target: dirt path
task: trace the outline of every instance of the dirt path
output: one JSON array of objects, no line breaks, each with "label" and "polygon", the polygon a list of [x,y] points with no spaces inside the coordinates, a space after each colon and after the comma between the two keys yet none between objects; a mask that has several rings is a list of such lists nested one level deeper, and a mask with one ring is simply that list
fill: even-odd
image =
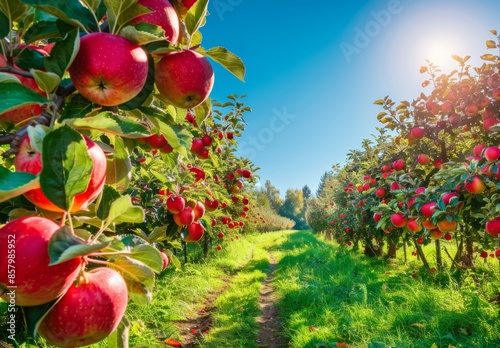
[{"label": "dirt path", "polygon": [[260,347],[273,348],[288,347],[288,341],[281,336],[283,329],[278,316],[278,310],[276,306],[276,298],[274,292],[274,288],[272,285],[274,278],[274,273],[277,266],[277,262],[274,258],[271,253],[269,253],[270,265],[267,278],[265,280],[259,298],[259,305],[262,311],[262,315],[256,319],[260,326],[257,341]]}]

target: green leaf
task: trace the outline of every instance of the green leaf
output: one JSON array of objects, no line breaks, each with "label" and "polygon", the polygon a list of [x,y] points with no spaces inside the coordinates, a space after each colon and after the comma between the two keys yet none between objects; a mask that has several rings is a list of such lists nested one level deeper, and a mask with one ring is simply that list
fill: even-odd
[{"label": "green leaf", "polygon": [[70,226],[63,226],[54,233],[49,241],[48,250],[50,258],[50,265],[56,265],[75,258],[85,256],[103,249],[110,245],[112,242],[107,242],[96,244],[87,244],[86,241],[74,235]]},{"label": "green leaf", "polygon": [[105,185],[103,190],[101,199],[100,199],[96,213],[97,217],[102,220],[106,220],[108,218],[112,203],[120,197],[120,193],[115,189],[109,185]]},{"label": "green leaf", "polygon": [[218,63],[239,79],[244,82],[245,72],[245,67],[242,60],[236,55],[223,47],[216,47],[209,49],[206,53],[206,55],[216,62]]},{"label": "green leaf", "polygon": [[83,192],[87,189],[90,179],[93,163],[88,153],[86,144],[81,134],[67,126],[64,126],[53,131],[46,135],[43,142],[42,165],[42,170],[40,174],[40,185],[42,191],[52,203],[64,210],[69,211],[73,204],[73,199],[75,195]]},{"label": "green leaf", "polygon": [[34,175],[30,173],[24,172],[12,172],[6,168],[0,165],[0,202],[3,202],[20,195],[30,190],[35,189],[39,187],[39,179]]},{"label": "green leaf", "polygon": [[80,44],[79,37],[79,30],[75,29],[67,33],[63,39],[63,40],[57,42],[52,49],[50,56],[45,59],[45,67],[47,71],[57,74],[61,79],[69,66],[70,66],[78,52]]},{"label": "green leaf", "polygon": [[132,249],[130,257],[143,263],[152,269],[155,273],[159,273],[162,271],[162,267],[163,261],[159,251],[154,247],[150,245],[141,245]]},{"label": "green leaf", "polygon": [[[4,15],[7,19],[6,23],[9,25],[9,21],[14,22],[21,18],[28,11],[28,7],[19,0],[2,0],[0,3],[0,10]],[[10,31],[10,25],[9,28]],[[6,22],[1,22],[4,23]]]},{"label": "green leaf", "polygon": [[42,54],[36,50],[32,49],[22,48],[24,49],[14,49],[14,53],[17,57],[16,62],[16,66],[22,69],[28,70],[32,68],[37,69],[43,69],[46,56]]},{"label": "green leaf", "polygon": [[80,0],[85,6],[86,7],[90,9],[94,12],[97,12],[100,4],[101,2],[101,0]]},{"label": "green leaf", "polygon": [[166,226],[158,226],[153,229],[153,231],[149,234],[148,238],[150,242],[159,242],[167,239],[166,236]]},{"label": "green leaf", "polygon": [[77,27],[86,32],[91,31],[97,31],[98,27],[91,11],[80,3],[80,1],[56,0],[22,0],[22,2],[26,4],[42,10],[67,23],[73,26]]},{"label": "green leaf", "polygon": [[51,72],[46,72],[44,71],[31,69],[30,71],[33,75],[40,89],[44,91],[48,95],[52,93],[57,89],[61,82],[61,78],[57,75]]},{"label": "green leaf", "polygon": [[60,121],[73,118],[83,118],[94,109],[94,104],[80,94],[73,94],[70,100],[64,107],[63,112],[59,120]]},{"label": "green leaf", "polygon": [[107,263],[109,267],[119,272],[125,278],[130,298],[140,305],[146,305],[150,303],[152,299],[152,291],[154,286],[155,274],[151,269],[143,263],[128,256],[120,256]]},{"label": "green leaf", "polygon": [[106,183],[114,187],[120,191],[125,191],[128,187],[131,177],[132,166],[129,153],[124,141],[121,137],[114,137],[114,155],[112,158],[108,158],[107,165],[106,179]]},{"label": "green leaf", "polygon": [[112,204],[109,210],[108,220],[108,224],[111,222],[120,223],[125,222],[136,223],[140,223],[144,221],[145,215],[144,210],[140,207],[132,205],[131,198],[128,194],[115,200]]},{"label": "green leaf", "polygon": [[9,73],[0,72],[0,83],[7,82],[21,83],[19,79],[14,75]]},{"label": "green leaf", "polygon": [[208,5],[208,0],[198,0],[189,10],[186,15],[185,21],[186,27],[187,32],[192,35],[203,25],[207,11]]},{"label": "green leaf", "polygon": [[2,12],[0,12],[0,39],[6,37],[9,33],[10,29],[9,20],[7,16]]},{"label": "green leaf", "polygon": [[207,98],[203,103],[197,106],[194,110],[195,115],[198,126],[201,126],[206,117],[211,114],[211,102],[210,98]]},{"label": "green leaf", "polygon": [[149,131],[144,127],[135,121],[125,117],[119,116],[110,112],[103,112],[95,116],[83,118],[74,118],[65,120],[65,123],[75,129],[86,130],[98,130],[107,133],[129,138],[142,138],[149,135]]},{"label": "green leaf", "polygon": [[20,106],[34,104],[42,105],[48,103],[48,100],[41,95],[27,87],[21,84],[9,81],[5,81],[0,84],[0,95],[2,96],[0,99],[0,114],[5,112],[16,108]]},{"label": "green leaf", "polygon": [[19,307],[22,311],[24,319],[26,326],[26,331],[27,335],[36,339],[39,326],[41,322],[46,315],[57,303],[63,296],[59,297],[59,298],[47,303],[36,306]]},{"label": "green leaf", "polygon": [[111,33],[116,34],[119,32],[121,26],[125,24],[135,17],[143,13],[147,13],[152,12],[143,6],[138,6],[136,0],[104,0],[107,10],[107,19],[109,23],[110,31]]},{"label": "green leaf", "polygon": [[124,37],[142,46],[153,42],[160,41],[165,41],[164,32],[161,27],[145,23],[141,23],[136,25],[130,25],[126,26],[120,31],[119,35]]}]

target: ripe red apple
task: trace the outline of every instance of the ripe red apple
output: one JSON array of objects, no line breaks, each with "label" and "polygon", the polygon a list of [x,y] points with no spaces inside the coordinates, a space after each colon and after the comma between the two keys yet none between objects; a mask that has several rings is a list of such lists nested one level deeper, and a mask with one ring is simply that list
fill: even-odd
[{"label": "ripe red apple", "polygon": [[450,200],[454,197],[458,197],[459,195],[459,193],[457,192],[447,192],[449,193],[445,193],[442,197],[442,200],[445,205],[449,205],[450,204]]},{"label": "ripe red apple", "polygon": [[430,202],[422,205],[421,209],[422,215],[428,218],[430,218],[438,207],[437,203],[435,202]]},{"label": "ripe red apple", "polygon": [[445,240],[449,241],[453,239],[452,235],[448,233],[448,235],[447,233],[444,237]]},{"label": "ripe red apple", "polygon": [[438,227],[432,223],[430,219],[426,219],[422,222],[422,226],[427,229],[430,230],[435,229]]},{"label": "ripe red apple", "polygon": [[244,169],[242,172],[242,176],[245,178],[250,178],[252,176],[252,172],[250,170]]},{"label": "ripe red apple", "polygon": [[411,137],[412,137],[415,139],[421,139],[424,137],[425,133],[425,132],[424,128],[420,127],[414,127],[410,132]]},{"label": "ripe red apple", "polygon": [[186,203],[184,198],[180,196],[171,196],[169,197],[168,197],[166,202],[166,206],[169,211],[174,214],[177,214],[184,210]]},{"label": "ripe red apple", "polygon": [[[75,195],[73,205],[70,211],[75,212],[86,209],[101,192],[105,183],[106,176],[107,162],[106,157],[103,151],[96,143],[86,136],[83,136],[91,159],[93,164],[89,184],[85,192]],[[28,172],[35,175],[39,174],[42,168],[41,154],[31,147],[29,136],[25,136],[20,145],[18,153],[14,160],[14,165],[17,172]],[[40,188],[28,191],[24,194],[27,199],[37,206],[46,210],[57,212],[63,212],[63,210],[52,203],[42,192]]]},{"label": "ripe red apple", "polygon": [[430,231],[430,235],[431,239],[436,240],[440,239],[441,238],[443,233],[439,229],[435,229]]},{"label": "ripe red apple", "polygon": [[203,226],[200,222],[196,221],[194,221],[194,222],[188,225],[187,229],[188,235],[182,239],[186,242],[194,242],[198,241],[203,237],[204,231],[205,231]]},{"label": "ripe red apple", "polygon": [[204,148],[204,145],[202,139],[196,138],[192,140],[191,149],[190,148],[191,153],[195,154],[199,154]]},{"label": "ripe red apple", "polygon": [[496,161],[500,159],[500,147],[496,146],[492,146],[487,148],[484,150],[484,157],[485,157],[487,161]]},{"label": "ripe red apple", "polygon": [[192,167],[188,169],[194,174],[195,174],[195,182],[201,181],[205,179],[206,177],[206,175],[203,169],[196,167]]},{"label": "ripe red apple", "polygon": [[422,165],[427,165],[429,164],[431,160],[429,156],[425,154],[419,154],[417,158],[417,162]]},{"label": "ripe red apple", "polygon": [[402,159],[397,159],[393,164],[393,169],[397,171],[404,170],[406,167],[405,161]]},{"label": "ripe red apple", "polygon": [[422,230],[422,227],[418,222],[416,218],[413,218],[409,220],[407,224],[408,228],[413,232],[418,232]]},{"label": "ripe red apple", "polygon": [[466,190],[470,193],[475,194],[480,194],[484,192],[486,188],[486,186],[482,180],[479,176],[474,176],[471,181],[470,179],[469,179],[465,181],[464,186]]},{"label": "ripe red apple", "polygon": [[243,205],[248,205],[249,204],[249,200],[248,197],[244,197],[242,200]]},{"label": "ripe red apple", "polygon": [[191,50],[183,50],[169,53],[158,62],[155,68],[155,83],[161,95],[170,101],[175,106],[188,109],[196,106],[202,103],[209,95],[212,89],[214,81],[214,74],[213,69],[209,61],[203,55]]},{"label": "ripe red apple", "polygon": [[480,257],[482,258],[486,258],[488,257],[488,253],[487,251],[483,251],[480,253]]},{"label": "ripe red apple", "polygon": [[168,266],[170,262],[170,260],[168,256],[164,251],[160,251],[160,254],[162,258],[162,271],[166,269]]},{"label": "ripe red apple", "polygon": [[219,239],[223,239],[224,237],[224,233],[220,232],[219,234],[218,232],[218,237]]},{"label": "ripe red apple", "polygon": [[180,30],[179,19],[175,10],[171,3],[167,0],[138,0],[138,4],[146,7],[154,11],[144,14],[142,14],[134,18],[131,23],[135,24],[143,22],[160,26],[165,32],[165,39],[175,46],[178,41]]},{"label": "ripe red apple", "polygon": [[[10,286],[18,286],[15,290],[15,301],[18,306],[35,306],[49,302],[64,294],[78,275],[82,262],[82,258],[76,258],[49,267],[50,259],[48,252],[48,244],[51,237],[59,227],[54,221],[41,217],[22,217],[9,222],[0,229],[0,268],[0,294]],[[8,302],[8,292],[1,297]],[[15,260],[15,263],[9,263],[9,260]]]},{"label": "ripe red apple", "polygon": [[473,149],[473,151],[474,155],[478,157],[481,156],[483,151],[486,147],[484,144],[477,144]]},{"label": "ripe red apple", "polygon": [[384,188],[381,187],[376,189],[375,194],[378,198],[382,198],[386,196],[387,192],[385,188]]},{"label": "ripe red apple", "polygon": [[114,270],[106,267],[101,267],[84,273],[78,283],[71,286],[67,292],[61,299],[49,312],[40,323],[38,333],[50,343],[58,347],[75,347],[89,345],[101,341],[112,333],[118,326],[126,310],[128,299],[128,293],[126,284],[122,276]]},{"label": "ripe red apple", "polygon": [[417,243],[419,244],[423,244],[424,242],[424,238],[420,237],[418,238],[417,239]]},{"label": "ripe red apple", "polygon": [[207,210],[211,212],[215,211],[218,207],[219,205],[219,201],[215,199],[216,200],[210,200],[209,198],[205,198],[204,204],[206,209]]},{"label": "ripe red apple", "polygon": [[379,222],[382,216],[382,215],[378,213],[374,213],[373,218],[375,222]]},{"label": "ripe red apple", "polygon": [[444,167],[444,160],[442,159],[437,159],[433,161],[433,166],[437,169],[443,169]]},{"label": "ripe red apple", "polygon": [[154,149],[161,149],[166,146],[168,145],[168,143],[164,136],[161,134],[152,134],[152,135],[146,138],[146,140],[149,146]]},{"label": "ripe red apple", "polygon": [[68,71],[74,86],[85,98],[97,104],[105,106],[115,106],[127,102],[136,96],[142,89],[146,81],[148,73],[148,60],[146,52],[139,46],[124,37],[107,33],[97,32],[84,35],[80,40],[80,48]]},{"label": "ripe red apple", "polygon": [[440,231],[443,232],[451,232],[455,230],[456,230],[457,225],[457,221],[456,220],[452,220],[444,219],[446,220],[439,221],[437,222],[437,226]]},{"label": "ripe red apple", "polygon": [[212,145],[213,140],[212,139],[209,135],[206,135],[202,137],[202,141],[204,146],[208,146],[207,147]]},{"label": "ripe red apple", "polygon": [[405,227],[407,224],[408,220],[406,216],[404,214],[400,213],[396,213],[391,216],[391,223],[396,227]]},{"label": "ripe red apple", "polygon": [[483,130],[488,133],[491,132],[491,128],[500,122],[500,120],[494,117],[490,118],[489,118],[483,121]]},{"label": "ripe red apple", "polygon": [[479,110],[477,105],[473,103],[472,103],[468,105],[465,110],[465,114],[470,117],[471,117],[477,114]]},{"label": "ripe red apple", "polygon": [[174,222],[179,226],[187,226],[193,223],[193,222],[195,218],[194,212],[192,208],[188,206],[186,206],[182,211],[177,214],[173,214]]},{"label": "ripe red apple", "polygon": [[485,228],[487,232],[487,233],[496,238],[497,238],[500,233],[500,216],[499,216],[494,219],[487,222],[486,223]]},{"label": "ripe red apple", "polygon": [[195,4],[197,0],[181,0],[182,3],[187,10],[188,10]]},{"label": "ripe red apple", "polygon": [[193,207],[192,206],[195,218],[195,222],[196,221],[203,217],[205,213],[205,207],[203,203],[199,201],[196,201]]}]

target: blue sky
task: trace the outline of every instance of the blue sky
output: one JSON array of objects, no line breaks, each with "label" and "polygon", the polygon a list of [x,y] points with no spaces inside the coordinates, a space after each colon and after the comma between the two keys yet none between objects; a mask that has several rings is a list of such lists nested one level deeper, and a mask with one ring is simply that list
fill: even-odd
[{"label": "blue sky", "polygon": [[262,1],[240,0],[211,0],[209,6],[210,15],[202,32],[204,36],[204,47],[224,46],[241,57],[248,69],[245,84],[215,65],[215,84],[212,97],[222,101],[229,94],[247,94],[246,102],[254,111],[247,116],[248,126],[240,140],[240,154],[251,159],[260,169],[261,183],[270,180],[284,195],[287,188],[301,188],[307,184],[315,193],[321,175],[335,164],[344,164],[348,150],[359,148],[363,139],[370,138],[379,124],[375,117],[381,110],[372,102],[389,94],[395,100],[412,100],[425,90],[420,85],[424,78],[419,72],[419,67],[425,64],[425,59],[431,59],[443,67],[443,71],[451,71],[454,66],[450,54],[471,55],[473,65],[481,64],[479,55],[486,53],[485,41],[494,38],[489,32],[490,28],[500,30],[500,0],[437,0],[335,1],[309,2],[288,0]]}]

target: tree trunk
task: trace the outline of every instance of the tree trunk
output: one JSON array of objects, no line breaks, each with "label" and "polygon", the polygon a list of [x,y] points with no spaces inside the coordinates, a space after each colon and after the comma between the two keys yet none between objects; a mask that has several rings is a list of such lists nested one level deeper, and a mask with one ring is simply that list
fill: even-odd
[{"label": "tree trunk", "polygon": [[437,267],[439,271],[442,271],[443,267],[442,255],[441,250],[441,246],[440,239],[438,239],[435,241],[436,255],[436,259]]},{"label": "tree trunk", "polygon": [[425,268],[429,269],[430,268],[427,260],[426,259],[425,255],[423,252],[421,245],[415,240],[414,239],[415,248],[416,246],[417,253],[423,264]]},{"label": "tree trunk", "polygon": [[393,242],[391,242],[388,247],[387,257],[393,259],[395,259],[396,258],[397,244]]}]

